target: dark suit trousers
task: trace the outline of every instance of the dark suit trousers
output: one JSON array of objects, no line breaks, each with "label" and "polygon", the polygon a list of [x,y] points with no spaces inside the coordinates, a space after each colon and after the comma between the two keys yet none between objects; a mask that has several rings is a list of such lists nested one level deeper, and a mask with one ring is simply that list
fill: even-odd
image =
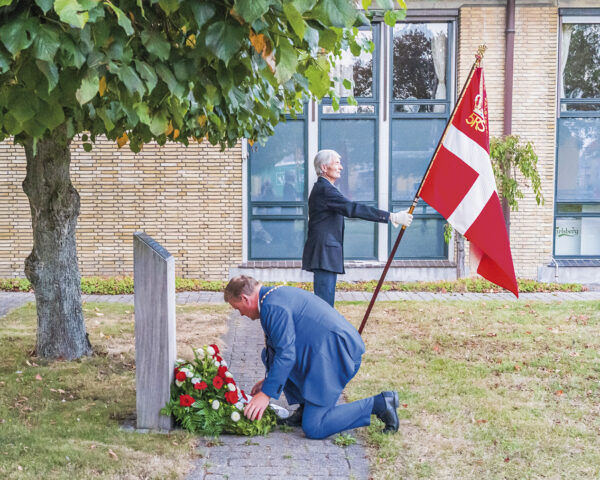
[{"label": "dark suit trousers", "polygon": [[330,406],[323,406],[315,405],[306,401],[302,419],[302,427],[305,434],[308,438],[315,439],[322,439],[336,433],[355,428],[370,425],[370,419],[374,401],[374,397],[368,397],[354,402]]},{"label": "dark suit trousers", "polygon": [[324,270],[316,269],[314,272],[314,293],[329,304],[330,306],[334,307],[335,297],[335,292],[337,277],[337,273]]}]

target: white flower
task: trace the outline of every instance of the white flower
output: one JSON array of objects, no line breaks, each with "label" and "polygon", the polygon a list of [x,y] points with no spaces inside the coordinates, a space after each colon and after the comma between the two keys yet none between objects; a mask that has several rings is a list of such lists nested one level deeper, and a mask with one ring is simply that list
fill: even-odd
[{"label": "white flower", "polygon": [[239,413],[235,411],[231,413],[231,418],[234,422],[238,422],[240,419],[241,418]]},{"label": "white flower", "polygon": [[228,384],[227,385],[227,386],[230,392],[231,390],[232,392],[236,390],[236,386],[230,383]]},{"label": "white flower", "polygon": [[196,384],[200,382],[201,380],[201,378],[199,377],[194,377],[193,379],[192,377],[191,383],[195,385]]},{"label": "white flower", "polygon": [[213,347],[209,346],[208,345],[207,350],[208,354],[212,356],[213,354],[214,356],[216,352],[215,351]]},{"label": "white flower", "polygon": [[222,360],[221,363],[222,366],[227,366],[227,364],[225,360]]},{"label": "white flower", "polygon": [[194,375],[191,371],[187,370],[185,372],[187,377],[190,378],[192,378]]},{"label": "white flower", "polygon": [[[225,371],[225,376],[229,378],[233,378],[233,376],[228,370],[226,373]],[[223,364],[225,362],[222,362],[222,366]]]},{"label": "white flower", "polygon": [[199,348],[195,350],[196,355],[200,358],[204,358],[205,357],[205,353],[203,348]]},{"label": "white flower", "polygon": [[235,407],[239,410],[243,410],[244,406],[243,408],[243,403],[241,402],[237,402],[235,405]]},{"label": "white flower", "polygon": [[212,407],[214,410],[218,410],[220,406],[220,402],[219,401],[215,399],[212,403]]},{"label": "white flower", "polygon": [[185,383],[183,381],[175,380],[176,385],[179,387]]},{"label": "white flower", "polygon": [[215,360],[215,361],[214,363],[216,367],[217,367],[221,366],[220,362]]},{"label": "white flower", "polygon": [[185,360],[181,359],[177,359],[176,362],[176,364],[181,364],[185,363]]}]

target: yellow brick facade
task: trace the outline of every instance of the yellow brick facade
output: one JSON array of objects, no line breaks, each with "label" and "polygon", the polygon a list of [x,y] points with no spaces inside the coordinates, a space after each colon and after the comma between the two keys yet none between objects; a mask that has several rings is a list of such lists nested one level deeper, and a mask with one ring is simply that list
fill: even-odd
[{"label": "yellow brick facade", "polygon": [[[558,9],[552,6],[517,5],[515,19],[512,133],[521,136],[522,140],[532,142],[539,159],[538,165],[545,203],[539,206],[531,189],[521,182],[525,198],[519,201],[519,211],[511,213],[511,245],[516,274],[522,278],[536,278],[538,266],[549,262],[552,254],[553,230],[553,211],[556,115],[558,51],[557,41]],[[485,43],[488,47],[483,61],[489,107],[490,134],[497,137],[503,135],[504,105],[505,18],[506,11],[504,6],[480,6],[460,8],[459,33],[458,70],[459,86],[463,85],[473,63],[473,55],[480,43]]]},{"label": "yellow brick facade", "polygon": [[[119,150],[113,142],[98,142],[91,153],[86,153],[78,142],[73,145],[71,170],[72,180],[81,197],[81,210],[78,222],[77,239],[79,264],[82,275],[131,275],[133,271],[132,258],[132,234],[142,229],[159,242],[175,257],[176,275],[190,278],[227,279],[228,267],[241,263],[242,187],[241,146],[223,152],[207,144],[192,144],[188,147],[173,144],[160,147],[154,144],[148,145],[137,155],[124,148]],[[23,276],[23,263],[32,246],[31,223],[28,201],[21,186],[26,170],[24,149],[4,141],[0,147],[0,277]]]}]

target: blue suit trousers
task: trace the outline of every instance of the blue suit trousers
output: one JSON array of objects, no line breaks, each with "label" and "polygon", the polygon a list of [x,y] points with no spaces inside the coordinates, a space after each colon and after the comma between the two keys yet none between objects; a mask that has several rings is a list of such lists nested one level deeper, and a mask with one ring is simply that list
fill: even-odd
[{"label": "blue suit trousers", "polygon": [[322,439],[334,434],[346,430],[370,425],[370,419],[374,401],[373,396],[345,404],[340,404],[332,406],[319,406],[306,402],[304,409],[302,421],[302,428],[307,438],[314,439]]},{"label": "blue suit trousers", "polygon": [[327,302],[330,306],[334,307],[335,299],[335,293],[337,277],[337,273],[324,270],[316,269],[314,272],[314,294]]}]

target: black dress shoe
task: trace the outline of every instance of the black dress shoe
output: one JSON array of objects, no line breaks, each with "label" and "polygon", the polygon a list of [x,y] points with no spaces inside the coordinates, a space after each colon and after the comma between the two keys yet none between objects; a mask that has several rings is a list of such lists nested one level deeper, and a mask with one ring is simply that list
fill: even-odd
[{"label": "black dress shoe", "polygon": [[386,407],[384,411],[376,416],[385,423],[384,433],[388,433],[397,432],[399,428],[399,420],[397,412],[397,409],[399,405],[399,399],[397,391],[383,391],[382,395],[385,401]]},{"label": "black dress shoe", "polygon": [[284,418],[277,418],[277,425],[286,425],[292,427],[298,427],[302,425],[302,421],[304,406],[302,403],[294,412],[294,413],[287,418],[283,419]]}]

